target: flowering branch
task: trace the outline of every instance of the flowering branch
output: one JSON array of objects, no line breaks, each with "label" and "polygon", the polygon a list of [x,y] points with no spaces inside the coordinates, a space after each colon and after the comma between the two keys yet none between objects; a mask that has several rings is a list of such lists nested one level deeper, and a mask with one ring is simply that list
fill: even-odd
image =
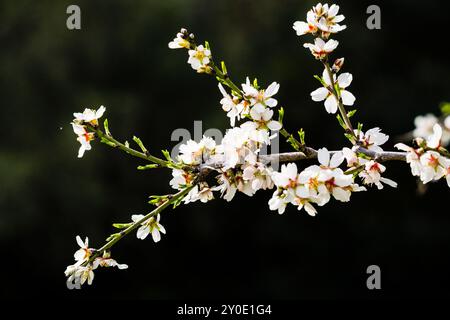
[{"label": "flowering branch", "polygon": [[[280,84],[274,81],[265,89],[260,86],[257,79],[250,81],[249,77],[239,86],[231,80],[224,61],[218,64],[214,61],[209,43],[197,45],[192,34],[183,28],[169,44],[170,49],[186,49],[189,57],[187,61],[196,72],[215,76],[221,96],[220,104],[231,125],[220,142],[205,136],[199,141],[190,140],[180,146],[179,153],[173,160],[167,151],[162,151],[165,160],[151,154],[138,137],[132,137],[141,150],[132,149],[127,142],[121,143],[112,136],[108,126],[108,120],[104,120],[104,131],[99,128],[98,120],[106,112],[103,106],[97,110],[85,109],[83,113],[75,113],[72,125],[77,138],[81,145],[78,154],[79,159],[91,148],[90,142],[98,138],[103,143],[151,163],[137,169],[166,168],[173,170],[169,185],[178,192],[174,195],[152,196],[150,202],[158,207],[145,215],[132,215],[129,223],[112,224],[121,232],[112,234],[100,249],[89,248],[88,238],[83,242],[80,237],[76,238],[80,248],[74,256],[76,262],[65,269],[69,287],[75,284],[91,283],[97,266],[127,268],[110,257],[110,250],[116,243],[135,230],[138,239],[145,239],[150,233],[154,241],[158,242],[166,231],[160,223],[160,213],[170,205],[174,206],[199,201],[205,203],[213,199],[216,192],[227,201],[231,201],[238,191],[252,197],[259,190],[274,190],[268,204],[270,210],[283,214],[289,204],[314,216],[318,213],[316,207],[324,206],[332,200],[348,202],[354,192],[366,191],[371,185],[381,189],[386,185],[396,188],[398,183],[382,176],[387,169],[382,163],[390,161],[405,161],[410,165],[412,173],[425,183],[445,177],[450,187],[450,154],[442,142],[445,133],[439,123],[435,123],[430,134],[414,140],[414,148],[403,144],[395,145],[401,152],[385,151],[381,148],[390,138],[377,127],[364,131],[361,122],[355,130],[350,120],[357,110],[347,111],[345,106],[353,106],[356,99],[347,89],[354,78],[350,73],[340,73],[345,58],[336,59],[330,67],[330,56],[339,43],[329,37],[347,28],[339,24],[344,18],[337,5],[318,4],[307,13],[307,22],[296,21],[293,26],[298,35],[312,34],[315,42],[303,44],[324,67],[321,77],[315,76],[322,86],[311,93],[312,101],[324,101],[325,110],[332,115],[340,111],[336,118],[345,131],[344,135],[351,143],[351,148],[345,147],[341,150],[329,151],[325,148],[314,149],[306,145],[304,129],[299,129],[297,138],[283,127],[284,109],[278,106],[278,101],[273,97],[279,92]],[[266,155],[261,152],[279,134],[285,137],[295,151]],[[299,170],[295,162],[307,159],[317,159],[318,163]],[[276,162],[284,163],[278,172],[270,165]],[[278,120],[273,120],[274,110],[278,112]]]}]

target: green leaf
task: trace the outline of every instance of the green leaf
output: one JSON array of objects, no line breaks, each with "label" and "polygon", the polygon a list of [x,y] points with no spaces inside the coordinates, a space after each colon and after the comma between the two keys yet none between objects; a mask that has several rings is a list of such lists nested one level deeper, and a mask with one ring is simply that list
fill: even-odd
[{"label": "green leaf", "polygon": [[208,50],[210,50],[210,45],[208,41],[205,41],[205,48]]},{"label": "green leaf", "polygon": [[302,127],[298,132],[300,142],[303,147],[305,144],[305,132]]},{"label": "green leaf", "polygon": [[314,78],[320,82],[324,87],[328,87],[328,86],[322,78],[317,75],[314,75]]},{"label": "green leaf", "polygon": [[139,137],[133,136],[133,139],[136,144],[140,147],[143,153],[147,154],[148,152],[148,151],[141,140],[141,139],[137,138]]},{"label": "green leaf", "polygon": [[109,124],[108,119],[105,119],[103,125],[104,123],[104,127],[105,133],[107,136],[111,136],[111,134],[109,128]]},{"label": "green leaf", "polygon": [[168,150],[162,150],[162,154],[163,154],[167,161],[172,162],[172,159]]},{"label": "green leaf", "polygon": [[287,140],[296,151],[299,151],[300,149],[300,147],[298,143],[295,138],[294,138],[292,134],[291,134]]},{"label": "green leaf", "polygon": [[347,128],[347,127],[341,116],[338,114],[336,117],[341,127],[346,130]]},{"label": "green leaf", "polygon": [[350,118],[358,111],[355,109],[350,111],[347,113],[348,118]]},{"label": "green leaf", "polygon": [[127,228],[133,224],[134,223],[114,223],[112,226],[115,228],[119,229],[123,229]]},{"label": "green leaf", "polygon": [[221,64],[222,72],[225,76],[226,75],[228,74],[226,66],[224,61],[221,61]]},{"label": "green leaf", "polygon": [[120,236],[120,233],[116,233],[111,235],[106,239],[107,242],[111,241]]},{"label": "green leaf", "polygon": [[259,89],[258,81],[256,77],[253,82],[253,86],[257,89]]},{"label": "green leaf", "polygon": [[362,130],[363,126],[363,124],[358,122],[357,133],[358,138]]},{"label": "green leaf", "polygon": [[149,165],[138,166],[137,169],[140,170],[145,170],[157,168],[161,167],[157,164],[147,164]]},{"label": "green leaf", "polygon": [[351,142],[353,143],[354,139],[354,136],[353,135],[348,133],[344,133],[345,137]]},{"label": "green leaf", "polygon": [[282,107],[280,107],[278,111],[278,120],[281,124],[283,123],[284,115],[284,108]]}]

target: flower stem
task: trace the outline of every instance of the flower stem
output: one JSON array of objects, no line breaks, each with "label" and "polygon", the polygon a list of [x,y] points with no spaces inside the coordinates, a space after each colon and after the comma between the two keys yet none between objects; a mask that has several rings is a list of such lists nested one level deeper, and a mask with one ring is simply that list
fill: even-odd
[{"label": "flower stem", "polygon": [[95,251],[95,253],[91,256],[90,261],[93,261],[96,257],[100,256],[104,252],[108,250],[124,237],[136,229],[141,226],[141,224],[160,213],[170,205],[182,199],[194,186],[194,184],[182,190],[175,194],[160,205],[155,209],[146,215],[141,219],[139,221],[133,222],[130,226],[118,233],[109,241],[99,249]]},{"label": "flower stem", "polygon": [[355,142],[357,141],[357,138],[353,128],[350,120],[347,114],[347,112],[342,102],[342,100],[337,91],[335,85],[334,76],[333,78],[333,73],[327,61],[323,61],[324,66],[327,71],[331,84],[331,89],[332,93],[335,97],[338,103],[338,107],[341,115],[344,122],[347,127],[347,133],[350,133],[356,139]]},{"label": "flower stem", "polygon": [[96,134],[101,140],[104,143],[115,148],[117,148],[135,157],[137,157],[159,165],[162,167],[167,167],[169,162],[165,160],[159,158],[152,155],[148,152],[141,152],[134,149],[120,142],[114,138],[109,134],[104,133],[102,130],[97,127],[92,126],[88,124],[88,128],[96,133]]}]

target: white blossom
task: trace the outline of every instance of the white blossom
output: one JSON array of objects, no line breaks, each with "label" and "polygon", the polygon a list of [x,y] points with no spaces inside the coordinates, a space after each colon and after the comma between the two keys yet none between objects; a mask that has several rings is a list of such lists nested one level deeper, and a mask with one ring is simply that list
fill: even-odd
[{"label": "white blossom", "polygon": [[421,169],[420,154],[413,148],[406,145],[402,143],[397,143],[394,147],[400,150],[405,151],[407,152],[406,157],[406,162],[410,164],[411,169],[413,177],[414,176],[420,176]]},{"label": "white blossom", "polygon": [[252,106],[258,111],[261,112],[263,111],[265,107],[275,107],[278,102],[272,97],[278,92],[280,85],[276,82],[272,82],[267,89],[263,89],[259,90],[254,87],[250,82],[248,76],[246,79],[246,83],[242,85],[243,90],[245,97],[249,98]]},{"label": "white blossom", "polygon": [[231,175],[232,175],[231,170],[227,171],[223,171],[218,177],[219,186],[215,188],[217,189],[216,190],[220,191],[223,198],[228,202],[232,200],[236,194],[237,188],[233,180],[232,182]]},{"label": "white blossom", "polygon": [[253,121],[257,123],[259,128],[265,129],[269,129],[273,131],[279,131],[282,127],[281,123],[272,119],[273,114],[274,114],[273,110],[269,109],[265,109],[264,111],[260,112],[258,112],[256,108],[252,108],[250,112]]},{"label": "white blossom", "polygon": [[227,112],[227,117],[231,118],[230,119],[230,125],[234,128],[236,119],[239,120],[241,119],[241,114],[244,109],[244,104],[240,102],[238,98],[234,96],[229,95],[225,90],[222,85],[222,84],[219,83],[219,89],[222,93],[223,97],[220,102],[224,111]]},{"label": "white blossom", "polygon": [[200,73],[202,72],[206,72],[209,64],[211,60],[211,52],[210,50],[205,48],[203,45],[199,45],[196,49],[192,49],[188,51],[189,56],[188,61],[188,62],[194,70],[195,70]]},{"label": "white blossom", "polygon": [[438,152],[432,151],[427,151],[422,155],[420,157],[420,162],[421,166],[420,173],[420,178],[424,184],[425,184],[433,180],[438,180],[443,177],[447,174],[447,162],[444,157],[441,156]]},{"label": "white blossom", "polygon": [[77,243],[80,247],[80,249],[75,252],[74,257],[75,261],[82,263],[83,262],[88,261],[92,253],[92,249],[90,248],[89,247],[89,242],[88,237],[86,237],[84,243],[82,240],[80,236],[76,236],[76,241]]},{"label": "white blossom", "polygon": [[102,117],[106,109],[104,106],[100,106],[98,110],[95,110],[86,108],[83,112],[84,113],[75,113],[73,114],[75,118],[73,122],[80,124],[85,123],[89,123],[94,126],[98,126],[98,119]]},{"label": "white blossom", "polygon": [[336,33],[342,31],[347,27],[344,25],[338,25],[346,18],[342,15],[338,15],[339,7],[338,5],[333,4],[329,7],[328,4],[321,5],[323,4],[319,3],[310,10],[307,14],[307,22],[298,21],[294,23],[293,29],[296,30],[298,36],[310,33],[315,35],[320,29],[323,37],[327,37],[331,33]]},{"label": "white blossom", "polygon": [[180,150],[179,160],[180,160],[185,164],[194,165],[198,165],[207,162],[215,151],[216,145],[215,141],[212,138],[204,136],[198,143],[193,140],[189,140],[184,144],[181,145],[179,150]]},{"label": "white blossom", "polygon": [[111,258],[111,256],[110,252],[104,251],[102,256],[100,257],[95,258],[92,265],[93,265],[93,269],[97,269],[97,267],[116,267],[121,270],[129,268],[128,267],[128,265],[124,264],[120,264],[115,260]]},{"label": "white blossom", "polygon": [[200,202],[205,203],[213,199],[214,199],[213,192],[215,189],[209,187],[207,183],[205,182],[200,182],[199,184],[194,186],[191,190],[186,196],[183,200],[185,204],[197,201],[202,201]]},{"label": "white blossom", "polygon": [[[138,229],[137,234],[137,238],[143,240],[150,234],[151,234],[154,241],[154,242],[158,242],[162,239],[160,233],[166,234],[166,231],[164,227],[159,223],[160,219],[159,213],[156,217],[152,217],[142,223],[141,222],[141,227]],[[137,222],[144,218],[144,215],[132,215],[132,221],[136,223]]]},{"label": "white blossom", "polygon": [[181,32],[177,33],[176,37],[170,42],[169,41],[168,47],[171,49],[177,49],[182,48],[189,49],[190,47],[190,41],[186,39],[188,37],[186,29],[181,29]]},{"label": "white blossom", "polygon": [[379,163],[372,160],[365,162],[365,166],[363,171],[359,173],[359,177],[363,178],[363,183],[367,185],[375,184],[378,189],[383,189],[382,182],[390,186],[395,188],[397,187],[397,183],[387,178],[382,177],[381,174],[386,171],[386,167]]},{"label": "white blossom", "polygon": [[328,113],[336,113],[338,106],[338,101],[335,95],[328,89],[333,87],[333,84],[337,84],[339,88],[340,95],[343,104],[349,106],[353,105],[356,99],[353,94],[346,89],[351,83],[353,78],[350,73],[346,73],[340,74],[336,81],[336,75],[333,75],[333,81],[331,81],[328,71],[325,69],[322,76],[323,80],[328,87],[323,87],[319,88],[311,93],[312,100],[317,102],[325,100],[325,108]]},{"label": "white blossom", "polygon": [[365,133],[361,131],[359,132],[355,128],[355,132],[358,136],[359,133],[358,139],[362,146],[367,149],[376,152],[383,152],[383,150],[380,146],[387,142],[389,138],[389,136],[383,133],[381,133],[381,129],[377,127],[376,127],[369,130]]},{"label": "white blossom", "polygon": [[[432,114],[427,114],[423,116],[417,116],[414,121],[416,127],[413,132],[414,137],[418,137],[426,139],[431,136],[435,133],[434,127],[440,123],[438,118]],[[440,140],[442,145],[448,145],[450,142],[450,116],[447,116],[444,120],[441,127],[442,133]]]},{"label": "white blossom", "polygon": [[299,21],[294,22],[293,27],[293,28],[298,36],[304,35],[309,33],[313,34],[317,32],[318,29],[317,24],[316,16],[312,10],[309,10],[307,14],[307,22]]},{"label": "white blossom", "polygon": [[73,264],[75,265],[71,265],[66,268],[65,273],[66,277],[68,277],[67,282],[67,284],[69,288],[73,288],[77,285],[82,285],[87,281],[88,285],[92,284],[94,278],[94,274],[93,270],[96,269],[90,264],[89,264],[85,266],[77,264]]},{"label": "white blossom", "polygon": [[73,130],[74,132],[77,136],[77,140],[81,145],[78,152],[78,158],[82,158],[86,150],[91,150],[91,147],[92,149],[90,142],[95,139],[95,137],[94,133],[90,132],[88,132],[85,126],[76,123],[72,123]]},{"label": "white blossom", "polygon": [[339,43],[338,41],[331,39],[326,42],[320,38],[316,38],[313,44],[308,43],[304,44],[304,47],[309,49],[313,55],[316,59],[321,60],[323,59],[336,49]]},{"label": "white blossom", "polygon": [[427,147],[433,149],[437,149],[441,146],[442,130],[442,129],[440,125],[436,123],[433,127],[433,133],[427,137],[426,141]]}]

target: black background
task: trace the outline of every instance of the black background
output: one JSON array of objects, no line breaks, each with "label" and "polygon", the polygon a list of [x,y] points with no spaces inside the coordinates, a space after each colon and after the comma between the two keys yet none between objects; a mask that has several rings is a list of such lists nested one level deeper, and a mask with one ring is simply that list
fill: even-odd
[{"label": "black background", "polygon": [[[334,117],[327,115],[322,104],[310,101],[309,93],[319,86],[311,75],[321,73],[321,67],[301,45],[309,38],[298,38],[292,28],[293,21],[304,20],[312,1],[260,1],[144,0],[138,1],[77,1],[82,13],[82,30],[72,32],[66,28],[66,8],[72,1],[0,1],[0,103],[2,124],[0,128],[0,249],[1,295],[11,298],[27,297],[193,299],[250,299],[448,297],[449,278],[450,220],[448,205],[449,189],[444,182],[432,184],[425,195],[419,197],[408,165],[389,162],[386,176],[400,183],[397,190],[388,188],[353,195],[349,204],[332,201],[313,218],[291,207],[281,216],[267,209],[271,192],[261,192],[251,199],[240,193],[231,204],[221,199],[206,204],[196,203],[165,212],[161,220],[168,232],[156,246],[150,239],[139,241],[133,234],[113,249],[115,259],[130,266],[126,271],[98,270],[93,286],[71,291],[66,288],[64,270],[72,262],[76,235],[89,236],[92,246],[98,247],[112,231],[111,222],[127,222],[131,214],[148,213],[147,195],[170,193],[168,170],[139,172],[134,168],[142,162],[97,143],[81,160],[76,158],[78,146],[70,126],[73,112],[105,104],[111,129],[116,137],[130,140],[135,133],[156,153],[177,143],[170,141],[171,132],[178,127],[193,130],[193,120],[203,120],[203,127],[225,130],[229,124],[219,105],[220,93],[212,77],[196,74],[186,63],[186,52],[167,49],[167,44],[181,27],[188,27],[200,41],[209,39],[215,58],[225,60],[233,79],[240,84],[246,76],[257,77],[263,87],[276,80],[282,84],[277,98],[286,110],[286,127],[294,129],[305,128],[308,145],[338,148],[347,143]],[[357,96],[358,114],[354,117],[368,128],[379,126],[392,137],[385,148],[392,149],[396,136],[411,130],[415,115],[438,111],[438,104],[449,99],[448,10],[443,1],[397,1],[385,2],[339,1],[348,28],[336,37],[340,42],[336,55],[346,57],[344,69],[355,76],[350,90]],[[382,291],[369,291],[366,287],[366,267],[372,264],[380,265],[382,273]],[[371,3],[381,6],[382,30],[368,30],[366,9]]]}]

